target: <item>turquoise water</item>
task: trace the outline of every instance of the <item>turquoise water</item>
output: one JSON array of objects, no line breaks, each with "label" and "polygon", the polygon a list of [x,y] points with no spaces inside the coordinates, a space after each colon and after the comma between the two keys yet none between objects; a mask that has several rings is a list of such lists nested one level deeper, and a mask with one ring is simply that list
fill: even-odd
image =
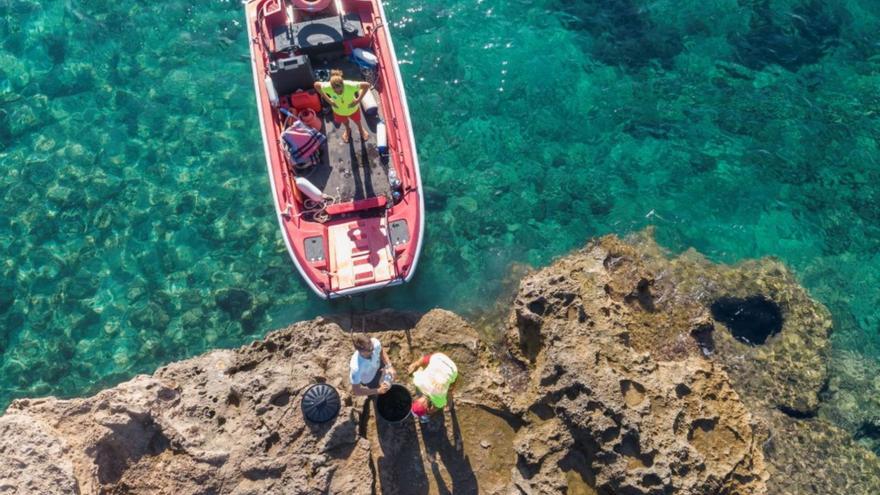
[{"label": "turquoise water", "polygon": [[[660,242],[674,251],[693,247],[722,262],[773,254],[786,261],[836,318],[835,347],[875,361],[880,355],[880,152],[876,141],[880,131],[880,5],[876,1],[778,1],[496,0],[439,2],[395,0],[386,4],[410,101],[427,193],[427,239],[415,281],[406,287],[371,296],[367,305],[422,309],[438,306],[472,314],[492,303],[513,264],[543,265],[596,235],[628,232],[655,224]],[[197,7],[182,1],[137,2],[0,0],[0,271],[0,409],[15,397],[81,394],[207,349],[241,344],[292,321],[348,307],[318,301],[298,279],[278,233],[267,182],[254,102],[241,4],[224,0]]]}]

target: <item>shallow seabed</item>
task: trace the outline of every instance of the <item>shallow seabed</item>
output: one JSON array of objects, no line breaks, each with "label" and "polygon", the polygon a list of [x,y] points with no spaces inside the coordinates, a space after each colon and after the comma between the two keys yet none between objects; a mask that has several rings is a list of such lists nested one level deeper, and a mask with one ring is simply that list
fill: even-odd
[{"label": "shallow seabed", "polygon": [[[449,1],[391,0],[386,5],[406,85],[420,152],[428,213],[427,238],[417,276],[412,285],[370,297],[369,305],[417,309],[439,306],[472,314],[499,296],[499,284],[514,262],[540,266],[599,234],[626,233],[653,223],[661,242],[673,251],[693,247],[721,262],[774,254],[787,262],[816,297],[829,306],[836,320],[835,346],[851,371],[880,358],[880,150],[880,5],[875,1],[764,0],[654,1],[621,0]],[[280,238],[269,192],[254,102],[242,6],[235,1],[122,3],[105,0],[0,0],[0,270],[0,409],[15,397],[80,394],[213,347],[238,345],[292,321],[348,307],[319,302],[299,280]]]}]

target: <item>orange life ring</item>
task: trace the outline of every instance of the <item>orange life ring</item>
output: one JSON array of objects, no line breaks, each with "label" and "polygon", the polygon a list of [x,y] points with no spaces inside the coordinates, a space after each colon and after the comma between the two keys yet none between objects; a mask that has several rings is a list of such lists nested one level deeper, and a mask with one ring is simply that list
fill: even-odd
[{"label": "orange life ring", "polygon": [[315,12],[323,10],[327,8],[330,4],[332,0],[293,0],[293,4],[297,9],[304,10],[311,12]]}]

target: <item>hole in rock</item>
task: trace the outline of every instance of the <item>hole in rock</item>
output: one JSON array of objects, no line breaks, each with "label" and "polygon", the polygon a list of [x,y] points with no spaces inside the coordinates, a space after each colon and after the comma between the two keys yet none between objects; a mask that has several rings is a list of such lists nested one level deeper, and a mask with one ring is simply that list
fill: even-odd
[{"label": "hole in rock", "polygon": [[654,297],[651,292],[651,287],[655,284],[653,280],[642,278],[638,283],[636,288],[623,299],[628,303],[638,302],[642,309],[649,312],[653,312],[657,310],[654,304]]},{"label": "hole in rock", "polygon": [[781,310],[777,304],[763,296],[758,295],[744,298],[723,297],[715,301],[710,308],[713,318],[727,326],[735,338],[748,344],[755,345],[765,344],[767,338],[776,334],[781,330],[783,321]]},{"label": "hole in rock", "polygon": [[624,398],[626,405],[631,408],[636,407],[644,401],[645,397],[645,388],[639,383],[628,380],[620,380],[620,386],[621,392]]},{"label": "hole in rock", "polygon": [[541,319],[533,314],[517,311],[517,326],[519,330],[519,346],[522,353],[530,362],[534,363],[543,346],[541,331]]},{"label": "hole in rock", "polygon": [[263,444],[263,448],[264,452],[268,452],[272,447],[280,441],[280,436],[276,431],[264,439]]},{"label": "hole in rock", "polygon": [[633,469],[651,467],[654,462],[654,453],[642,453],[638,433],[631,431],[625,434],[618,445],[614,446],[614,451],[626,458],[627,465],[627,469]]},{"label": "hole in rock", "polygon": [[543,297],[528,303],[527,307],[530,311],[540,316],[544,315],[546,309],[546,301]]},{"label": "hole in rock", "polygon": [[686,385],[682,383],[676,385],[675,390],[676,395],[679,399],[691,393],[691,388]]},{"label": "hole in rock", "polygon": [[585,494],[597,494],[595,475],[591,467],[593,460],[592,454],[585,449],[580,449],[575,446],[557,463],[559,467],[565,475],[567,489],[565,493],[568,495]]},{"label": "hole in rock", "polygon": [[709,356],[715,351],[715,346],[713,337],[714,327],[712,324],[702,324],[692,329],[690,332],[691,337],[695,340],[700,349],[705,356]]},{"label": "hole in rock", "polygon": [[870,421],[864,421],[860,426],[855,435],[857,440],[865,438],[876,440],[880,440],[880,422],[875,423]]},{"label": "hole in rock", "polygon": [[810,419],[816,417],[816,410],[809,410],[805,411],[784,405],[779,405],[778,410],[790,417],[796,419]]},{"label": "hole in rock", "polygon": [[290,394],[287,390],[283,390],[272,397],[270,401],[272,405],[279,407],[286,406],[289,402],[290,398]]},{"label": "hole in rock", "polygon": [[859,427],[854,436],[857,441],[872,450],[877,454],[880,455],[880,421],[864,421]]}]

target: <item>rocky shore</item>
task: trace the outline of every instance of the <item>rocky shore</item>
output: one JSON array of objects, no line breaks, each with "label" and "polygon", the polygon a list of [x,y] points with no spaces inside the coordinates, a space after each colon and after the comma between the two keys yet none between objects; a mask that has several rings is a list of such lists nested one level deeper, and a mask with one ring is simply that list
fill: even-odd
[{"label": "rocky shore", "polygon": [[[629,238],[604,237],[523,279],[506,315],[474,325],[447,311],[435,310],[423,315],[392,312],[374,312],[357,324],[380,338],[399,369],[424,352],[442,350],[458,363],[462,381],[445,413],[427,425],[408,420],[394,425],[377,417],[371,401],[348,394],[349,320],[324,318],[292,325],[240,349],[215,351],[165,367],[84,399],[25,399],[15,401],[0,419],[0,494],[217,494],[408,493],[782,495],[847,493],[851,495],[880,493],[880,460],[845,429],[829,422],[823,408],[829,385],[839,390],[827,367],[832,323],[827,310],[809,297],[783,265],[769,258],[730,266],[711,263],[693,250],[669,257],[646,232]],[[336,420],[321,424],[306,422],[299,407],[303,390],[320,381],[338,389],[342,405]]]}]

